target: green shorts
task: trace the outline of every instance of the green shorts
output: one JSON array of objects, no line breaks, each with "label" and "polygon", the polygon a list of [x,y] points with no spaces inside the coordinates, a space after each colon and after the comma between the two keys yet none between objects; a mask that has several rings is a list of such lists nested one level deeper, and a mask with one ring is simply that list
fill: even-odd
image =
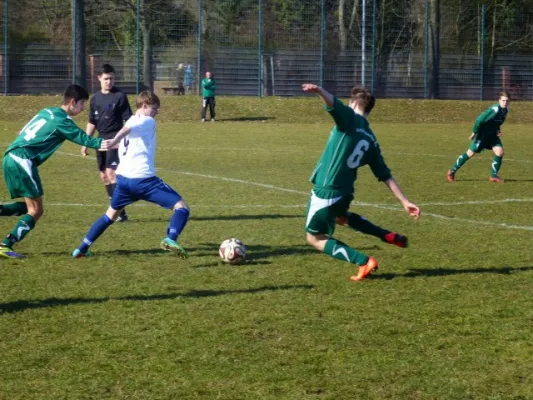
[{"label": "green shorts", "polygon": [[3,164],[4,176],[8,190],[12,199],[21,197],[32,198],[43,197],[43,190],[37,167],[30,160],[19,157],[11,152],[4,155]]},{"label": "green shorts", "polygon": [[495,147],[503,147],[499,136],[493,136],[485,138],[474,138],[471,143],[469,149],[475,153],[480,153],[486,149],[491,149]]},{"label": "green shorts", "polygon": [[336,220],[337,217],[346,216],[350,205],[353,199],[353,195],[337,195],[336,197],[330,198],[327,194],[332,192],[322,192],[313,190],[308,204],[305,229],[309,233],[316,235],[321,234],[327,234],[331,236],[335,232]]}]

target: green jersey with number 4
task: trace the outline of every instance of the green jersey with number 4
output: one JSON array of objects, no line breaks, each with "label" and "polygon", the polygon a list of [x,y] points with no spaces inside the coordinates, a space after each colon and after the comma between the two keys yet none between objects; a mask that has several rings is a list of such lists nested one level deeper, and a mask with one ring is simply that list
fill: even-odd
[{"label": "green jersey with number 4", "polygon": [[357,168],[368,164],[376,178],[382,182],[391,178],[391,173],[383,158],[377,141],[365,118],[355,113],[353,109],[345,105],[335,97],[333,107],[326,107],[336,124],[331,133],[325,148],[310,179],[315,188],[323,192],[328,191],[332,197],[339,195],[354,195],[354,184],[357,178]]},{"label": "green jersey with number 4", "polygon": [[24,127],[11,145],[7,148],[6,153],[13,152],[20,158],[32,160],[33,164],[37,166],[46,161],[62,144],[66,140],[91,148],[97,149],[101,146],[102,138],[93,138],[89,136],[80,128],[75,123],[67,113],[60,107],[51,107],[42,110]]}]

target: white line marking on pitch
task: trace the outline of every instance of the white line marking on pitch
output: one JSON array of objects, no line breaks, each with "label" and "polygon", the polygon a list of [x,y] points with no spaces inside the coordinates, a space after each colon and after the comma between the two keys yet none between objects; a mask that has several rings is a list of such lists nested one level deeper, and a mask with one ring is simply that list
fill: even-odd
[{"label": "white line marking on pitch", "polygon": [[[209,179],[215,179],[229,182],[233,182],[256,186],[273,190],[305,195],[309,195],[310,191],[302,191],[284,188],[268,184],[264,184],[238,179],[215,176],[215,175],[202,174],[176,170],[170,170],[162,168],[158,168],[158,170],[178,174],[201,177]],[[487,226],[504,228],[508,229],[533,231],[533,226],[529,226],[509,224],[475,220],[453,217],[448,217],[443,215],[423,212],[423,216],[429,216],[438,219],[450,221],[457,221]],[[394,211],[404,211],[401,207],[389,205],[355,202],[356,205],[361,206],[365,206]],[[81,157],[83,156],[70,153],[60,152],[57,153],[77,157]],[[86,156],[89,158],[94,159],[94,157]]]}]

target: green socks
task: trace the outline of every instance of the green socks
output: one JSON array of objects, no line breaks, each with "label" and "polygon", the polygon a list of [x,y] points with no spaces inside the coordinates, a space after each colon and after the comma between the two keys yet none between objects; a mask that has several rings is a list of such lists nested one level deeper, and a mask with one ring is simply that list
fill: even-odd
[{"label": "green socks", "polygon": [[344,261],[349,262],[353,264],[364,265],[368,262],[368,256],[348,246],[342,242],[332,238],[329,238],[327,242],[324,249],[324,253],[334,258]]},{"label": "green socks", "polygon": [[465,152],[464,154],[460,155],[451,169],[452,174],[453,174],[466,163],[469,159],[469,157],[467,153]]},{"label": "green socks", "polygon": [[13,244],[19,242],[24,239],[25,236],[34,228],[36,223],[32,216],[26,213],[18,222],[15,227],[11,232],[2,242],[6,246],[11,248]]},{"label": "green socks", "polygon": [[16,203],[1,204],[0,207],[0,216],[16,216],[25,214],[27,211],[27,207],[25,203],[23,202],[14,202]]},{"label": "green socks", "polygon": [[491,176],[494,177],[498,175],[498,171],[500,170],[503,158],[503,157],[498,156],[494,156],[492,163],[492,167]]}]

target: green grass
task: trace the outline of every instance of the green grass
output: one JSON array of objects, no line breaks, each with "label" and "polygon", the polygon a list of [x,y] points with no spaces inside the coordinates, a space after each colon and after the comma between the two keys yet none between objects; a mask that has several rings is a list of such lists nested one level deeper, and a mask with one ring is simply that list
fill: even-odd
[{"label": "green grass", "polygon": [[[270,99],[222,98],[217,102],[221,123],[197,123],[198,106],[175,97],[164,97],[158,132],[157,173],[180,192],[191,206],[191,219],[180,240],[192,256],[185,262],[159,250],[159,242],[165,235],[170,212],[148,204],[130,206],[131,222],[113,225],[92,247],[96,257],[76,260],[69,257],[93,221],[106,210],[106,196],[93,159],[81,159],[78,147],[67,142],[40,170],[45,190],[45,214],[35,230],[15,249],[29,256],[25,261],[0,260],[0,399],[454,399],[533,399],[533,312],[531,308],[533,204],[530,150],[533,146],[527,102],[514,104],[502,138],[506,152],[501,174],[508,181],[502,185],[488,183],[491,155],[484,154],[466,164],[452,185],[445,180],[446,171],[466,148],[473,119],[488,103],[379,101],[372,123],[389,166],[408,197],[423,208],[420,221],[410,219],[384,186],[365,167],[357,183],[355,210],[377,224],[409,235],[410,247],[403,250],[339,227],[335,236],[378,259],[381,271],[360,284],[348,281],[355,267],[316,252],[304,242],[303,227],[310,175],[332,125],[317,99]],[[39,107],[57,103],[59,97],[0,98],[0,141],[4,148]],[[220,264],[217,253],[219,243],[233,235],[247,244],[249,262],[241,267]],[[9,232],[17,219],[1,218],[0,232]],[[3,183],[0,198],[9,199]]]}]

